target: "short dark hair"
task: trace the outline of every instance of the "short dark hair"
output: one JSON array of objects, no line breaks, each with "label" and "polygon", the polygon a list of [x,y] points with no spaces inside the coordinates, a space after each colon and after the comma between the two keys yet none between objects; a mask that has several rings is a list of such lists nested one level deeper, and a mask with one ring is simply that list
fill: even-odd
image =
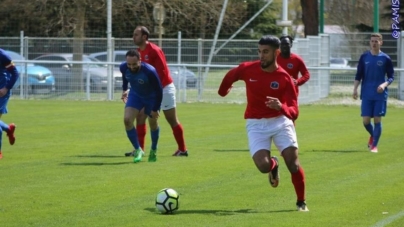
[{"label": "short dark hair", "polygon": [[273,47],[275,49],[279,49],[280,45],[280,40],[275,36],[269,35],[265,35],[259,40],[258,44],[263,45],[267,45]]},{"label": "short dark hair", "polygon": [[150,35],[150,33],[148,29],[144,26],[139,26],[136,28],[140,28],[140,29],[142,36],[145,35],[146,35],[146,39],[147,41]]},{"label": "short dark hair", "polygon": [[140,53],[135,49],[131,49],[127,51],[126,56],[126,57],[130,56],[131,57],[137,57],[138,59],[142,58],[140,57]]},{"label": "short dark hair", "polygon": [[294,38],[288,35],[283,35],[279,38],[282,42],[282,40],[288,38],[289,39],[291,44],[292,44],[294,39],[292,39]]},{"label": "short dark hair", "polygon": [[383,39],[382,34],[378,33],[373,33],[372,32],[371,37],[378,37],[381,41]]}]

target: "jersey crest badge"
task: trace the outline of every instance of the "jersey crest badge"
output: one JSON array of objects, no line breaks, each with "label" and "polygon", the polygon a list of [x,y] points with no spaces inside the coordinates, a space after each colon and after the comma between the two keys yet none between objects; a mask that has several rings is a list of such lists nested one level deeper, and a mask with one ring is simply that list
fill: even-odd
[{"label": "jersey crest badge", "polygon": [[149,60],[149,56],[147,55],[145,55],[144,59],[145,57],[145,61],[148,61]]},{"label": "jersey crest badge", "polygon": [[287,66],[287,68],[292,69],[293,68],[293,64],[292,63],[288,63]]},{"label": "jersey crest badge", "polygon": [[138,79],[138,83],[140,84],[144,84],[144,80],[140,79]]},{"label": "jersey crest badge", "polygon": [[275,81],[273,81],[272,83],[271,81],[270,87],[273,89],[278,89],[279,87],[279,83]]},{"label": "jersey crest badge", "polygon": [[383,61],[379,61],[381,60],[377,61],[377,65],[380,66],[384,65],[383,64]]}]

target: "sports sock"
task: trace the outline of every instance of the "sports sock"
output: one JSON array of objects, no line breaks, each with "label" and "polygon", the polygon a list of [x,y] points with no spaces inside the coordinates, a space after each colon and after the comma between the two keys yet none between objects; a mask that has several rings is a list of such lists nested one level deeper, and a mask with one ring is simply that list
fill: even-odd
[{"label": "sports sock", "polygon": [[141,125],[136,125],[136,128],[138,140],[139,144],[143,151],[145,146],[146,129],[147,130],[146,124],[139,124]]},{"label": "sports sock", "polygon": [[159,137],[160,128],[158,127],[156,130],[152,131],[151,132],[151,138],[152,142],[151,147],[152,150],[156,150],[157,148],[158,141]]},{"label": "sports sock", "polygon": [[127,135],[127,136],[129,139],[131,143],[136,150],[140,148],[140,147],[137,136],[136,128],[132,128],[132,129],[126,131]]},{"label": "sports sock", "polygon": [[374,126],[373,137],[373,146],[376,147],[380,138],[382,131],[382,129],[381,122],[377,123],[376,122]]},{"label": "sports sock", "polygon": [[175,139],[178,145],[178,149],[181,151],[186,151],[186,147],[183,133],[183,129],[181,124],[178,124],[178,125],[172,128]]},{"label": "sports sock", "polygon": [[365,130],[366,129],[369,133],[371,137],[373,137],[373,133],[374,133],[373,129],[373,125],[371,124],[369,124],[365,125],[364,123]]},{"label": "sports sock", "polygon": [[0,120],[0,127],[2,130],[3,131],[7,132],[9,129],[9,125]]},{"label": "sports sock", "polygon": [[270,172],[275,168],[276,164],[275,160],[272,158],[270,158],[269,165],[270,163],[270,167],[269,172]]},{"label": "sports sock", "polygon": [[297,201],[304,201],[305,199],[305,176],[303,168],[300,165],[299,168],[297,172],[293,173],[291,173],[291,176],[292,182],[294,186],[297,197]]}]

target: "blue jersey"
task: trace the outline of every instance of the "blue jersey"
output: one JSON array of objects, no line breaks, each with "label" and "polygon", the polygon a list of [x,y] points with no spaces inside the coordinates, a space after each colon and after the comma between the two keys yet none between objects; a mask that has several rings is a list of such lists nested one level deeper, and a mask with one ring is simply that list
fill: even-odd
[{"label": "blue jersey", "polygon": [[150,100],[154,100],[155,103],[153,105],[152,110],[156,111],[160,109],[162,98],[162,86],[160,80],[156,71],[154,67],[148,63],[142,62],[140,68],[138,72],[132,72],[128,67],[126,62],[122,62],[120,66],[120,70],[122,74],[123,85],[121,86],[125,92],[128,88],[128,82],[131,87],[128,95],[135,95],[141,98]]},{"label": "blue jersey", "polygon": [[7,87],[10,91],[19,77],[19,74],[10,57],[8,53],[7,53],[2,49],[0,49],[0,88]]},{"label": "blue jersey", "polygon": [[387,81],[390,83],[394,81],[394,68],[391,60],[389,56],[381,51],[378,55],[372,55],[371,51],[367,51],[361,55],[357,68],[357,72],[355,78],[358,81],[362,81],[361,86],[361,93],[360,98],[363,100],[387,100],[388,96],[388,89],[386,88],[383,93],[378,93],[377,89],[379,85]]}]

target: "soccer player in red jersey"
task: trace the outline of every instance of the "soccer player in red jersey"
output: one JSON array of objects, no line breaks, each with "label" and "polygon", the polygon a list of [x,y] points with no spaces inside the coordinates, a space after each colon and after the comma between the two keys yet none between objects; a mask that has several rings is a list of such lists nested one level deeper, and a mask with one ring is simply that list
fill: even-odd
[{"label": "soccer player in red jersey", "polygon": [[[298,86],[305,84],[310,78],[310,74],[302,58],[298,54],[291,53],[291,49],[293,45],[293,38],[290,36],[281,36],[280,39],[281,44],[280,45],[280,50],[281,50],[280,54],[277,58],[277,64],[281,67],[292,76],[295,87],[296,85],[297,94],[299,94],[299,90]],[[300,72],[301,76],[299,79],[299,73]]]},{"label": "soccer player in red jersey", "polygon": [[[176,91],[170,72],[168,68],[165,55],[160,47],[149,41],[148,40],[150,34],[147,28],[143,26],[137,26],[133,33],[133,38],[134,44],[138,46],[138,50],[141,55],[142,61],[152,65],[156,69],[163,87],[163,99],[161,105],[165,118],[172,128],[173,134],[178,145],[178,149],[172,156],[188,156],[188,152],[186,146],[184,136],[184,131],[182,126],[178,119],[176,111],[176,99],[175,95]],[[144,144],[146,132],[146,120],[147,116],[142,111],[138,116],[136,120],[136,126],[138,138],[141,147],[144,149]],[[132,156],[135,152],[127,152],[125,156]]]},{"label": "soccer player in red jersey", "polygon": [[298,147],[297,138],[294,125],[292,120],[298,118],[297,94],[293,80],[285,70],[278,66],[276,59],[279,53],[280,41],[276,36],[264,36],[259,40],[258,50],[259,60],[255,61],[242,63],[237,67],[229,71],[223,79],[218,91],[219,95],[224,97],[230,92],[233,83],[239,80],[243,80],[246,85],[247,105],[244,116],[246,120],[246,127],[248,136],[250,153],[255,164],[259,171],[268,175],[270,183],[272,187],[277,187],[279,183],[279,163],[277,157],[271,155],[271,143],[273,142],[280,152],[290,173],[297,197],[297,207],[298,211],[308,211],[305,200],[305,175],[298,158]]}]

